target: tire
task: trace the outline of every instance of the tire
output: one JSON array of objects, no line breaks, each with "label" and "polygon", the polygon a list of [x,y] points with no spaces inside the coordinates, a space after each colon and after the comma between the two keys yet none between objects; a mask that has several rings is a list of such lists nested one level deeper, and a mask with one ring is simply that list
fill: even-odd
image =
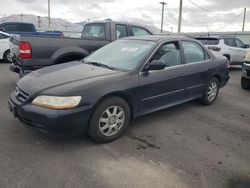
[{"label": "tire", "polygon": [[122,135],[125,131],[129,125],[130,119],[130,109],[126,101],[118,97],[112,97],[105,100],[99,104],[92,115],[88,129],[88,133],[91,138],[95,141],[101,143],[111,142],[112,141],[117,139],[122,136]]},{"label": "tire", "polygon": [[218,95],[220,84],[217,78],[214,77],[213,76],[205,87],[201,100],[202,104],[206,105],[210,105],[214,103]]},{"label": "tire", "polygon": [[5,62],[10,63],[12,62],[10,55],[10,50],[8,50],[4,52],[3,58]]},{"label": "tire", "polygon": [[244,89],[250,89],[250,79],[244,78],[246,77],[241,77],[241,87]]}]

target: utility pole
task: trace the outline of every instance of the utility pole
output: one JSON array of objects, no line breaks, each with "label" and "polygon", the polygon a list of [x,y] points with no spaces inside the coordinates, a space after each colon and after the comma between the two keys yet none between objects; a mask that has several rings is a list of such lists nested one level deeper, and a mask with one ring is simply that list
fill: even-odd
[{"label": "utility pole", "polygon": [[167,3],[166,4],[164,1],[160,2],[161,5],[162,3],[162,11],[161,24],[161,34],[163,31],[163,27],[164,13],[164,7]]},{"label": "utility pole", "polygon": [[50,28],[51,23],[50,16],[50,0],[48,0],[48,27]]},{"label": "utility pole", "polygon": [[42,27],[41,26],[41,17],[40,16],[36,17],[38,18],[38,28]]},{"label": "utility pole", "polygon": [[20,19],[21,17],[21,22],[23,22],[23,16],[25,16],[21,13],[20,15],[19,13]]},{"label": "utility pole", "polygon": [[181,27],[182,17],[182,0],[180,0],[179,12],[179,16],[178,27],[178,33],[182,32],[181,31]]},{"label": "utility pole", "polygon": [[245,28],[246,14],[246,8],[244,8],[244,12],[243,21],[242,31],[243,33]]}]

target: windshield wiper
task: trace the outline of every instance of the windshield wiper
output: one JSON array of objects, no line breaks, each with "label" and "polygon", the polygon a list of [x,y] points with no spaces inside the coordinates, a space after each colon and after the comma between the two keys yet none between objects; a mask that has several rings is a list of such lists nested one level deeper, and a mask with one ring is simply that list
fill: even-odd
[{"label": "windshield wiper", "polygon": [[114,70],[114,67],[109,66],[98,62],[87,62],[83,60],[84,63],[89,64],[96,66],[107,68],[113,70]]}]

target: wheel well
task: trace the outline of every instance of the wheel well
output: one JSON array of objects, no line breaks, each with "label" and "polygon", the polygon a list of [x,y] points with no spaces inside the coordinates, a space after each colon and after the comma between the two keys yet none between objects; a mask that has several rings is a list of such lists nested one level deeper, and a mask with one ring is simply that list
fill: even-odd
[{"label": "wheel well", "polygon": [[70,54],[72,55],[67,55],[62,57],[57,60],[56,59],[56,64],[58,64],[72,61],[79,60],[85,57],[84,55],[80,54]]},{"label": "wheel well", "polygon": [[6,53],[10,52],[10,49],[9,49],[5,51],[3,55],[4,55],[5,57]]},{"label": "wheel well", "polygon": [[221,79],[219,75],[214,75],[213,77],[217,78],[219,82],[220,85],[221,83]]},{"label": "wheel well", "polygon": [[127,94],[120,92],[114,92],[116,93],[111,93],[106,95],[102,97],[94,104],[93,109],[91,113],[91,117],[90,115],[91,118],[94,111],[101,102],[111,97],[118,97],[126,101],[130,109],[131,117],[131,119],[133,119],[134,107],[132,101],[132,100]]},{"label": "wheel well", "polygon": [[228,59],[229,63],[231,59],[229,54],[223,54],[223,56],[224,56]]}]

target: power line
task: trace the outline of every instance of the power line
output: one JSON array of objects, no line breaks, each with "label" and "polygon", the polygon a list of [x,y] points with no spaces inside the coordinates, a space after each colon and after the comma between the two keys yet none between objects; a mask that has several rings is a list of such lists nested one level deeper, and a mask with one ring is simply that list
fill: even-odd
[{"label": "power line", "polygon": [[234,21],[242,15],[242,12],[235,17],[233,18],[235,19],[233,19],[225,25],[222,27],[218,29],[221,30],[223,29],[234,22],[236,22]]},{"label": "power line", "polygon": [[189,2],[196,6],[204,11],[205,11],[211,14],[222,15],[227,15],[231,13],[229,13],[226,14],[214,12],[207,9],[203,7],[202,7],[199,5],[195,3],[191,0],[188,0]]}]

